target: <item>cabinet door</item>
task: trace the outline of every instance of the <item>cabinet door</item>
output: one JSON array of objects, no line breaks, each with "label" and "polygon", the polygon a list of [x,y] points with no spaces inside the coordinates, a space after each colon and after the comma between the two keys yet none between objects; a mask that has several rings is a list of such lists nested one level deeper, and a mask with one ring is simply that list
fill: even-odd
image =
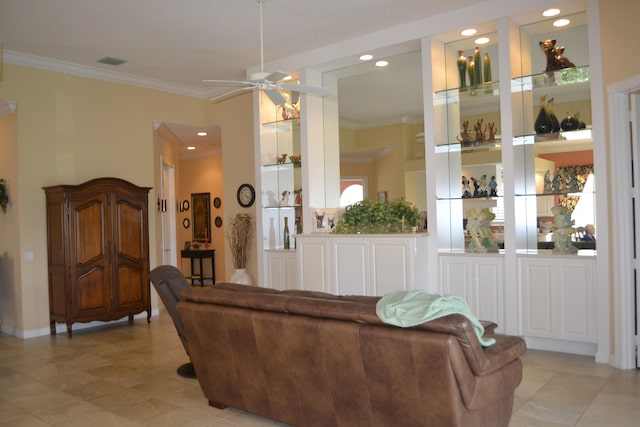
[{"label": "cabinet door", "polygon": [[113,226],[112,230],[114,251],[114,258],[113,269],[114,273],[113,284],[113,313],[138,309],[142,310],[146,308],[149,300],[148,264],[147,204],[146,197],[125,194],[113,194]]},{"label": "cabinet door", "polygon": [[584,342],[595,342],[595,324],[594,283],[593,279],[595,275],[593,261],[565,261],[557,265],[557,294],[559,311],[557,316],[558,322],[558,338]]},{"label": "cabinet door", "polygon": [[371,239],[371,264],[372,268],[371,277],[372,286],[371,295],[375,295],[382,296],[388,293],[401,290],[405,291],[414,288],[414,276],[413,267],[414,263],[412,247],[409,239],[395,239],[391,240],[381,239]]},{"label": "cabinet door", "polygon": [[297,240],[298,286],[299,289],[325,292],[331,292],[329,281],[329,272],[328,268],[329,258],[329,252],[327,239],[305,238],[299,237]]},{"label": "cabinet door", "polygon": [[293,289],[297,288],[296,254],[293,250],[288,252],[282,251],[269,251],[265,252],[266,280],[265,286],[280,290]]},{"label": "cabinet door", "polygon": [[69,200],[69,241],[71,257],[71,303],[70,307],[73,319],[108,317],[110,310],[110,294],[111,272],[109,268],[110,259],[109,252],[109,238],[110,221],[108,197],[106,193],[99,193],[91,196]]},{"label": "cabinet door", "polygon": [[344,239],[336,239],[330,240],[333,279],[335,284],[335,288],[333,292],[340,295],[373,295],[372,289],[368,289],[370,285],[369,266],[370,252],[368,239],[350,238]]},{"label": "cabinet door", "polygon": [[556,337],[557,333],[555,325],[556,321],[555,317],[557,312],[555,293],[557,286],[556,281],[555,264],[550,260],[541,260],[527,259],[521,261],[520,276],[520,281],[522,300],[522,324],[523,334],[527,336],[550,338]]}]

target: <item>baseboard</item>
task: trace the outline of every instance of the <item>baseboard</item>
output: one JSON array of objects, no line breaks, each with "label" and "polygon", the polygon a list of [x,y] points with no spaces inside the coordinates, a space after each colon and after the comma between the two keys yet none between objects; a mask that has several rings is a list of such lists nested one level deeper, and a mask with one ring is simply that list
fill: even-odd
[{"label": "baseboard", "polygon": [[532,349],[557,352],[590,356],[595,357],[597,352],[597,345],[594,343],[589,343],[561,340],[532,337],[528,337],[524,337],[528,349]]}]

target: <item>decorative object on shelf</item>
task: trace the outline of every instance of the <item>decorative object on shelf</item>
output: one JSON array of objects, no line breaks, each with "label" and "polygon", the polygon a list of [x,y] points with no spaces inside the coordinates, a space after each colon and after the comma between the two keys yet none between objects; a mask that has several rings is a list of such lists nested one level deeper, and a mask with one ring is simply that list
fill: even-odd
[{"label": "decorative object on shelf", "polygon": [[237,191],[237,200],[240,206],[247,208],[253,205],[255,201],[255,188],[250,184],[247,183],[240,185]]},{"label": "decorative object on shelf", "polygon": [[474,252],[486,253],[489,252],[498,252],[498,247],[493,238],[490,227],[491,221],[495,219],[495,214],[487,208],[482,209],[471,209],[467,210],[466,215],[467,217],[466,228],[471,238],[469,245],[469,251]]},{"label": "decorative object on shelf", "polygon": [[471,198],[472,196],[470,188],[470,181],[463,174],[461,184],[462,182],[462,198]]},{"label": "decorative object on shelf", "polygon": [[475,65],[474,69],[475,73],[475,79],[476,85],[480,85],[481,84],[483,80],[482,75],[482,65],[480,51],[478,46],[475,46],[474,53],[474,61]]},{"label": "decorative object on shelf", "polygon": [[301,188],[297,190],[294,190],[295,199],[294,200],[294,204],[298,206],[301,206],[302,204],[302,188]]},{"label": "decorative object on shelf", "polygon": [[[578,193],[582,192],[589,174],[593,173],[593,165],[574,165],[572,166],[566,166],[557,168],[553,176],[549,170],[546,171],[544,179],[544,193]],[[568,205],[565,206],[572,211],[572,207]],[[563,205],[561,198],[561,206]]]},{"label": "decorative object on shelf", "polygon": [[489,190],[489,196],[492,197],[496,197],[498,196],[497,189],[498,183],[497,185],[496,177],[492,175],[488,184]]},{"label": "decorative object on shelf", "polygon": [[287,158],[287,154],[285,153],[281,154],[283,155],[277,157],[276,160],[277,164],[283,164],[285,163]]},{"label": "decorative object on shelf", "polygon": [[490,122],[492,123],[488,123],[487,126],[489,134],[487,140],[488,141],[492,142],[495,141],[497,132],[497,128],[494,122]]},{"label": "decorative object on shelf", "polygon": [[290,233],[288,223],[288,217],[284,216],[283,240],[283,245],[285,250],[291,249],[290,248]]},{"label": "decorative object on shelf", "polygon": [[0,206],[2,209],[5,214],[8,206],[9,200],[9,198],[7,188],[7,183],[4,178],[0,178]]},{"label": "decorative object on shelf", "polygon": [[581,129],[586,129],[586,123],[580,119],[580,115],[579,111],[576,111],[575,117],[579,124],[578,128]]},{"label": "decorative object on shelf", "polygon": [[215,197],[213,201],[213,204],[216,209],[217,209],[221,207],[221,199],[219,197]]},{"label": "decorative object on shelf", "polygon": [[233,265],[235,270],[230,279],[231,283],[252,284],[251,278],[246,271],[247,263],[250,252],[250,246],[255,230],[254,218],[249,214],[244,214],[240,213],[229,219],[227,230],[227,237],[231,253]]},{"label": "decorative object on shelf", "polygon": [[492,82],[491,67],[491,65],[489,56],[488,52],[485,52],[483,58],[483,75],[484,83],[488,83]]},{"label": "decorative object on shelf", "polygon": [[184,250],[191,250],[191,243],[190,241],[186,241],[184,245]]},{"label": "decorative object on shelf", "polygon": [[553,192],[553,181],[551,175],[551,171],[547,170],[544,176],[544,185],[543,189],[544,193],[549,193]]},{"label": "decorative object on shelf", "polygon": [[290,191],[286,190],[284,190],[281,194],[281,198],[279,204],[279,206],[289,206],[289,199]]},{"label": "decorative object on shelf", "polygon": [[576,67],[568,58],[564,56],[564,47],[556,47],[556,39],[548,39],[539,42],[539,45],[546,57],[547,63],[545,72],[550,72],[562,69]]},{"label": "decorative object on shelf", "polygon": [[463,146],[468,145],[471,141],[471,136],[469,132],[469,122],[470,121],[466,120],[462,122],[462,128],[461,132],[459,136],[456,136],[456,138]]},{"label": "decorative object on shelf", "polygon": [[191,194],[192,216],[192,240],[203,242],[208,239],[208,231],[211,227],[210,214],[210,208],[211,204],[210,199],[210,193],[196,193]]},{"label": "decorative object on shelf", "polygon": [[548,95],[545,95],[540,98],[541,103],[540,110],[534,124],[534,127],[536,134],[541,135],[546,134],[557,133],[560,129],[560,127],[557,118],[553,112],[552,107],[553,98],[547,103],[546,96]]},{"label": "decorative object on shelf", "polygon": [[[476,88],[478,83],[476,79],[476,72],[475,70],[476,66],[475,61],[473,56],[469,56],[469,58],[467,64],[467,71],[469,79],[470,86],[472,89]],[[475,94],[473,91],[469,94],[473,95]]]},{"label": "decorative object on shelf", "polygon": [[577,130],[580,128],[580,122],[573,116],[572,116],[570,112],[567,112],[567,116],[561,121],[560,126],[560,127],[564,132]]},{"label": "decorative object on shelf", "polygon": [[474,124],[475,138],[475,142],[481,142],[485,140],[486,126],[483,122],[483,119],[478,119],[475,125]]},{"label": "decorative object on shelf", "polygon": [[333,233],[340,234],[364,234],[407,233],[415,231],[416,224],[420,218],[420,213],[416,206],[410,202],[403,199],[388,200],[382,203],[377,202],[370,199],[367,199],[346,207],[344,212],[339,219]]},{"label": "decorative object on shelf", "polygon": [[221,217],[219,216],[217,216],[214,222],[216,227],[219,228],[222,226],[222,222],[223,222]]},{"label": "decorative object on shelf", "polygon": [[196,250],[200,248],[200,243],[196,241],[193,241],[191,244],[191,248]]},{"label": "decorative object on shelf", "polygon": [[479,194],[480,185],[478,180],[476,178],[472,177],[470,178],[473,184],[474,190],[472,194],[472,197],[475,198],[480,197]]},{"label": "decorative object on shelf", "polygon": [[290,155],[289,158],[292,163],[299,166],[301,162],[301,155]]},{"label": "decorative object on shelf", "polygon": [[466,81],[467,65],[467,59],[465,55],[463,50],[459,50],[458,53],[457,65],[459,74],[459,83],[460,91],[466,91],[467,89]]},{"label": "decorative object on shelf", "polygon": [[322,230],[325,228],[324,225],[325,212],[323,211],[314,211],[314,216],[316,220],[316,230]]},{"label": "decorative object on shelf", "polygon": [[571,219],[571,214],[567,208],[562,206],[555,206],[550,209],[554,217],[553,231],[553,238],[554,244],[553,253],[560,254],[573,254],[577,253],[577,248],[572,243],[573,235],[580,230],[574,227],[574,220]]}]

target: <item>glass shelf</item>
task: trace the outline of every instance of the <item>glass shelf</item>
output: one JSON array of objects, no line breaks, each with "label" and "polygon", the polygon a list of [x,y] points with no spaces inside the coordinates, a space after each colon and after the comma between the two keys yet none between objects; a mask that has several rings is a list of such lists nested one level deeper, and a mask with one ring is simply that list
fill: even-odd
[{"label": "glass shelf", "polygon": [[512,92],[531,91],[541,89],[550,89],[558,88],[563,86],[574,92],[579,89],[584,88],[588,90],[589,84],[589,66],[583,66],[559,70],[552,72],[548,72],[518,77],[512,80]]}]

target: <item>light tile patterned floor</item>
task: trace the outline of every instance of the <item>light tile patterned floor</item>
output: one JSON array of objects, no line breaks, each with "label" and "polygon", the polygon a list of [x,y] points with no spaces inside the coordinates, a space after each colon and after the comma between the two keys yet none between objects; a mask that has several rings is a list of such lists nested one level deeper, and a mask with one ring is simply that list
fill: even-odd
[{"label": "light tile patterned floor", "polygon": [[[71,340],[64,333],[55,338],[45,337],[23,340],[0,333],[0,426],[92,426],[187,426],[246,427],[279,426],[284,424],[233,409],[219,410],[209,406],[196,381],[179,377],[175,372],[176,367],[187,360],[168,314],[161,312],[148,326],[144,320],[137,320],[132,327],[120,322],[96,329],[75,331]],[[589,427],[640,425],[640,374],[637,370],[623,371],[594,363],[594,358],[530,350],[524,359],[524,380],[517,390],[511,427],[566,426]]]}]

